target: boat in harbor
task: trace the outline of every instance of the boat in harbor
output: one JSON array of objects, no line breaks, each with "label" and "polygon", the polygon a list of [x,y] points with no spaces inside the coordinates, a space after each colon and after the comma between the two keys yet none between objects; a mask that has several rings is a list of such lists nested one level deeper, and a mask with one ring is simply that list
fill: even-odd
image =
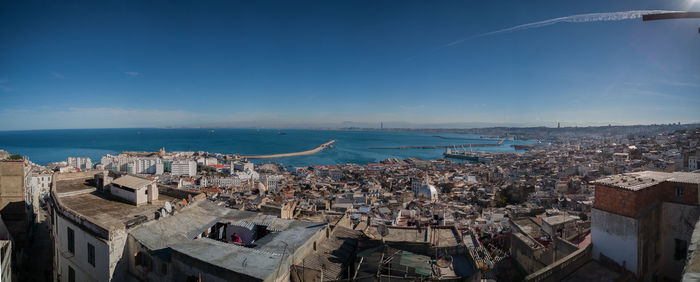
[{"label": "boat in harbor", "polygon": [[491,159],[483,154],[477,152],[473,152],[470,145],[470,148],[468,152],[464,147],[460,150],[453,146],[452,148],[448,147],[443,155],[447,158],[459,159],[464,160],[478,162],[487,162]]}]

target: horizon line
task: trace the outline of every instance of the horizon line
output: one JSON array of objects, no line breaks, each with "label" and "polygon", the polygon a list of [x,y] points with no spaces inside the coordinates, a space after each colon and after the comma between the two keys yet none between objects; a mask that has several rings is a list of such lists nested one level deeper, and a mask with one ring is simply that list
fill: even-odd
[{"label": "horizon line", "polygon": [[165,127],[115,127],[93,128],[57,128],[35,129],[14,129],[8,130],[0,128],[0,132],[44,131],[79,130],[98,130],[121,129],[211,129],[246,129],[269,130],[279,130],[283,129],[292,130],[467,130],[482,129],[505,128],[517,128],[521,129],[532,128],[559,128],[563,129],[570,128],[576,128],[615,127],[649,126],[694,125],[700,125],[700,121],[695,122],[679,123],[622,124],[596,125],[570,125],[558,127],[556,126],[536,125],[530,126],[495,126],[473,127],[386,127],[382,128],[378,127],[367,127],[355,126],[333,127],[314,126],[306,127],[225,127],[188,126],[176,127],[167,126]]}]

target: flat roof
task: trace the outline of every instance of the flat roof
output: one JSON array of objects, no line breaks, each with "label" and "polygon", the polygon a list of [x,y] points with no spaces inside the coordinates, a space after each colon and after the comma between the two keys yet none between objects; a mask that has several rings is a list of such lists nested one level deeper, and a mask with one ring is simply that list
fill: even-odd
[{"label": "flat roof", "polygon": [[650,171],[645,171],[641,172],[637,172],[614,175],[597,180],[593,183],[602,185],[636,191],[650,187],[665,181],[690,184],[700,184],[700,173],[684,172],[671,172],[673,173]]},{"label": "flat roof", "polygon": [[557,215],[553,216],[542,218],[543,222],[544,222],[551,226],[561,224],[566,222],[575,221],[579,219],[578,217],[567,215]]},{"label": "flat roof", "polygon": [[[281,219],[273,216],[258,213],[225,208],[208,201],[199,201],[187,206],[174,215],[145,223],[129,231],[130,235],[146,247],[152,251],[169,248],[179,253],[212,265],[264,280],[273,275],[279,266],[284,254],[295,252],[315,234],[327,226],[327,224],[296,220]],[[263,225],[273,232],[255,241],[255,247],[246,247],[206,238],[192,239],[217,223],[230,224],[252,228],[256,225]]]},{"label": "flat roof", "polygon": [[429,236],[425,234],[430,231],[426,228],[420,228],[420,233],[418,228],[414,227],[406,227],[386,226],[389,231],[386,236],[382,236],[377,229],[377,226],[371,226],[367,230],[374,238],[379,239],[384,238],[385,241],[408,242],[416,242],[425,243],[429,242]]},{"label": "flat roof", "polygon": [[541,237],[542,235],[541,228],[535,221],[530,218],[521,218],[517,219],[513,219],[512,222],[518,226],[522,231],[530,237],[536,239]]},{"label": "flat roof", "polygon": [[172,201],[178,199],[166,195],[160,194],[157,202],[153,204],[143,204],[138,206],[124,202],[108,193],[97,191],[92,181],[92,176],[88,177],[82,177],[60,180],[56,180],[54,187],[58,203],[62,209],[88,221],[108,231],[125,228],[127,222],[140,216],[144,216],[149,220],[154,218],[157,210],[163,207],[165,201]]},{"label": "flat roof", "polygon": [[124,187],[135,189],[139,189],[154,182],[154,180],[151,180],[143,178],[130,175],[125,175],[113,180],[112,183],[119,185],[119,186]]}]

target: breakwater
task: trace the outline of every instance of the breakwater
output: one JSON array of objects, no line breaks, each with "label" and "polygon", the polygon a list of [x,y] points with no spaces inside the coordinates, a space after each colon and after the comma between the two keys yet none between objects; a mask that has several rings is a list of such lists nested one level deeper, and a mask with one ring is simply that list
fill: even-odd
[{"label": "breakwater", "polygon": [[309,155],[314,154],[328,147],[333,143],[335,142],[335,140],[331,140],[311,150],[304,151],[300,152],[287,153],[277,154],[261,155],[257,155],[241,156],[242,158],[253,159],[260,159],[277,158],[281,158],[298,156]]}]

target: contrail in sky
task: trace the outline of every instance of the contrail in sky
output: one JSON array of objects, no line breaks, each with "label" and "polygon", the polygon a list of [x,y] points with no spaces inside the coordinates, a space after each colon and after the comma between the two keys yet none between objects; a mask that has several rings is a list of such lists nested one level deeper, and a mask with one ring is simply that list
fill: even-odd
[{"label": "contrail in sky", "polygon": [[556,18],[530,23],[515,26],[490,32],[475,35],[458,40],[436,48],[435,51],[444,48],[477,38],[496,34],[541,27],[563,22],[574,23],[596,22],[605,21],[617,21],[641,18],[643,15],[659,13],[671,13],[679,11],[659,10],[635,10],[631,11],[599,13],[594,13],[574,15]]}]

